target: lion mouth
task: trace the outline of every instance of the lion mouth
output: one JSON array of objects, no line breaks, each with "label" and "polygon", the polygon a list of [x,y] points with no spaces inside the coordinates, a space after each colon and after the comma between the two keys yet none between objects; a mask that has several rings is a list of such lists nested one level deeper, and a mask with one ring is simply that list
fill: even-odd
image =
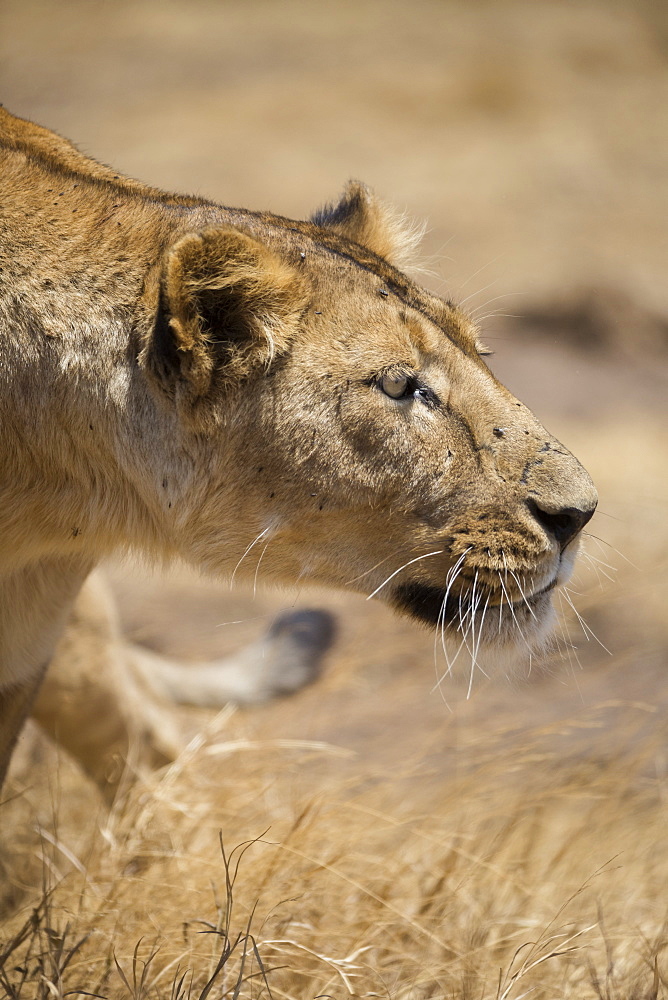
[{"label": "lion mouth", "polygon": [[[486,598],[481,595],[475,603],[470,596],[463,594],[453,594],[445,589],[420,583],[406,583],[395,588],[392,603],[395,608],[430,626],[461,629],[472,616],[483,615],[486,609],[494,610],[501,614],[507,608],[507,615],[516,620],[518,616],[536,616],[549,595],[557,585],[556,576],[543,588],[509,603],[503,592],[491,594]],[[500,600],[491,600],[498,596]]]}]

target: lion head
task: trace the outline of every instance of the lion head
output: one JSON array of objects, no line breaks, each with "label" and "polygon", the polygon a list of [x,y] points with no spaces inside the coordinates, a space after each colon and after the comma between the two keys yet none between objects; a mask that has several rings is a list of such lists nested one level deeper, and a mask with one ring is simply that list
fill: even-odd
[{"label": "lion head", "polygon": [[171,530],[181,554],[216,573],[292,583],[302,580],[357,590],[438,629],[445,640],[468,646],[472,653],[539,647],[551,627],[553,592],[571,573],[581,531],[598,503],[593,483],[580,464],[494,376],[487,366],[474,324],[456,305],[421,288],[391,263],[406,243],[400,226],[363,186],[351,183],[339,204],[325,208],[308,223],[234,210],[201,209],[198,228],[185,230],[165,248],[150,294],[152,321],[144,333],[140,361],[164,407],[175,416],[175,448],[188,470],[170,501]]}]

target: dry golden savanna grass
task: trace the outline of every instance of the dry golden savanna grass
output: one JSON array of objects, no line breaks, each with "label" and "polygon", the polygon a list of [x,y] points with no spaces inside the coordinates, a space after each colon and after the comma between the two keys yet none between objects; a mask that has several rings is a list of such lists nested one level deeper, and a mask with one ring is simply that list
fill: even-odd
[{"label": "dry golden savanna grass", "polygon": [[128,566],[110,568],[127,634],[161,652],[187,658],[219,656],[253,638],[278,609],[295,603],[327,606],[339,617],[340,635],[319,683],[284,702],[245,712],[174,712],[187,747],[171,768],[130,781],[110,812],[77,768],[31,726],[26,731],[0,805],[0,993],[23,1000],[89,993],[110,998],[380,997],[473,1000],[650,1000],[668,993],[668,878],[666,716],[668,513],[665,247],[668,80],[668,30],[664,6],[649,0],[497,0],[339,0],[326,4],[262,0],[119,0],[115,3],[0,0],[0,98],[11,110],[58,129],[93,155],[151,183],[302,218],[356,175],[429,224],[424,250],[435,273],[424,280],[480,314],[499,374],[591,470],[602,497],[570,595],[586,627],[564,606],[564,632],[548,662],[509,679],[475,677],[470,700],[467,669],[450,679],[432,636],[361,596],[249,593],[175,571],[162,578]]},{"label": "dry golden savanna grass", "polygon": [[[338,755],[334,747],[286,740],[257,740],[248,726],[229,724],[223,740],[192,747],[170,772],[137,789],[121,810],[73,829],[63,816],[31,839],[36,856],[23,862],[28,883],[41,871],[52,893],[19,909],[4,929],[3,982],[10,996],[60,996],[80,989],[110,997],[171,995],[184,974],[182,995],[202,997],[221,959],[231,949],[211,995],[340,996],[348,995],[493,997],[556,996],[652,997],[665,981],[665,809],[659,740],[647,739],[647,705],[617,705],[516,734],[488,729],[485,739],[468,742],[466,768],[445,780],[422,762],[408,762],[392,775]],[[604,756],[565,752],[572,738],[580,747],[604,725],[613,725],[626,754]],[[139,967],[146,991],[127,987]]]},{"label": "dry golden savanna grass", "polygon": [[[413,761],[391,776],[356,760],[341,763],[333,748],[284,740],[257,740],[247,726],[229,725],[224,739],[190,749],[169,773],[136,790],[123,809],[74,831],[65,820],[47,825],[30,868],[56,887],[38,909],[22,907],[4,930],[5,950],[22,934],[28,937],[5,960],[2,973],[10,996],[61,995],[80,989],[110,997],[132,996],[133,955],[141,966],[155,953],[145,975],[146,996],[172,996],[173,984],[185,973],[183,995],[200,997],[227,948],[236,945],[216,980],[214,995],[272,993],[277,996],[357,995],[490,997],[551,996],[653,997],[663,979],[661,953],[665,943],[665,821],[658,741],[646,738],[647,706],[617,706],[525,732],[521,741],[500,730],[467,744],[467,768],[446,780]],[[573,736],[580,745],[604,724],[614,725],[627,753],[592,759],[588,754],[563,752]],[[57,962],[88,935],[59,976]],[[50,991],[37,971],[55,985]]]}]

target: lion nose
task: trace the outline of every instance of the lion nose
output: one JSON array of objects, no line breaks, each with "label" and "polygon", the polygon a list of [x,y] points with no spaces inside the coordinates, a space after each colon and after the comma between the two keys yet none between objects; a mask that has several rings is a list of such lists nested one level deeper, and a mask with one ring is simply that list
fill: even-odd
[{"label": "lion nose", "polygon": [[540,500],[529,500],[529,506],[533,516],[549,534],[553,536],[563,550],[578,534],[593,516],[596,506],[584,510],[576,507],[567,507],[556,510],[541,505]]}]

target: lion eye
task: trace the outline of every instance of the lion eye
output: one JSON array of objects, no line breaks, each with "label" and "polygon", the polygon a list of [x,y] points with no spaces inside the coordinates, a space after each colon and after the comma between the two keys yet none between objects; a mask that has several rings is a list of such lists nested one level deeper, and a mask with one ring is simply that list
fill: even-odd
[{"label": "lion eye", "polygon": [[409,385],[409,381],[407,377],[401,376],[397,376],[385,375],[382,379],[380,384],[383,392],[390,397],[394,399],[400,399],[406,396]]}]

